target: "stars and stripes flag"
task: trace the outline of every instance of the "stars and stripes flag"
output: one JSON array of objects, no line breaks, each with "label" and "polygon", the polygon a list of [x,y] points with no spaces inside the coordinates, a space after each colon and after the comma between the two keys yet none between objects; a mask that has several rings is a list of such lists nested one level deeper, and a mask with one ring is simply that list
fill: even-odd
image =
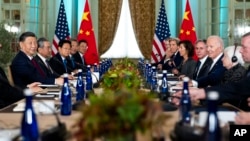
[{"label": "stars and stripes flag", "polygon": [[158,16],[157,22],[155,30],[155,32],[153,40],[153,44],[151,56],[151,63],[156,63],[160,61],[163,57],[165,54],[166,47],[165,46],[163,40],[171,36],[169,26],[167,18],[166,10],[165,9],[164,0],[162,0],[161,6],[160,9]]},{"label": "stars and stripes flag", "polygon": [[58,51],[58,45],[59,41],[65,39],[69,39],[70,37],[69,29],[66,15],[65,8],[63,0],[61,0],[61,1],[58,14],[56,26],[55,33],[53,40],[52,51],[52,55],[55,55]]}]

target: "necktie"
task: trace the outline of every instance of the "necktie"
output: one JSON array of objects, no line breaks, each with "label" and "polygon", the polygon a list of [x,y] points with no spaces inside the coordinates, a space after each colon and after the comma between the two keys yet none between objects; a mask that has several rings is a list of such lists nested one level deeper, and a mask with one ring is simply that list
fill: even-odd
[{"label": "necktie", "polygon": [[53,72],[49,64],[49,61],[47,60],[45,60],[46,66],[51,73],[53,73]]},{"label": "necktie", "polygon": [[45,77],[46,76],[44,72],[34,59],[31,60],[31,61],[34,67],[37,69],[41,76]]},{"label": "necktie", "polygon": [[75,68],[75,64],[74,59],[73,57],[70,57],[72,64],[73,70]]},{"label": "necktie", "polygon": [[68,72],[67,69],[67,60],[65,59],[64,58],[63,62],[66,74]]},{"label": "necktie", "polygon": [[199,71],[199,70],[201,63],[199,60],[196,65],[195,72],[194,73],[194,77],[193,75],[194,79],[198,79],[197,78]]},{"label": "necktie", "polygon": [[82,55],[82,64],[85,65],[84,60],[84,55]]}]

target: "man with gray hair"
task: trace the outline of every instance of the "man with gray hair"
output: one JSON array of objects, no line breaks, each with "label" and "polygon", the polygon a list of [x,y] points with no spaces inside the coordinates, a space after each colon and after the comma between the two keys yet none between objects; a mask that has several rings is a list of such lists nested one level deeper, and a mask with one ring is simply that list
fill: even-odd
[{"label": "man with gray hair", "polygon": [[51,57],[52,50],[51,48],[51,44],[46,38],[42,37],[37,40],[38,47],[37,50],[37,54],[34,58],[47,77],[55,77],[53,78],[59,77],[59,74],[55,73],[57,72],[52,71],[54,70],[50,67],[49,60]]},{"label": "man with gray hair", "polygon": [[191,86],[202,88],[209,86],[214,86],[220,84],[222,78],[226,69],[223,66],[222,60],[223,56],[223,52],[224,48],[223,40],[218,36],[212,35],[214,36],[209,36],[207,39],[207,47],[208,55],[213,61],[209,69],[209,71],[207,75],[199,78],[195,80],[192,80]]}]

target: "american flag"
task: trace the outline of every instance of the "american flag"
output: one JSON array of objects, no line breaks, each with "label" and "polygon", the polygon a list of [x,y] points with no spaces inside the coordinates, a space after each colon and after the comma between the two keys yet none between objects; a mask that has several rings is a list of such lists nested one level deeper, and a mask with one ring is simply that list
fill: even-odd
[{"label": "american flag", "polygon": [[67,19],[64,5],[63,0],[61,0],[58,16],[57,22],[56,25],[55,34],[53,39],[52,54],[55,55],[58,51],[58,44],[60,40],[65,39],[69,39],[70,37],[69,29]]},{"label": "american flag", "polygon": [[166,47],[165,46],[163,41],[168,37],[170,37],[170,31],[168,22],[165,8],[164,1],[165,0],[162,0],[161,6],[160,9],[158,16],[155,32],[153,40],[153,44],[151,56],[151,63],[155,63],[160,61],[163,57],[165,54]]}]

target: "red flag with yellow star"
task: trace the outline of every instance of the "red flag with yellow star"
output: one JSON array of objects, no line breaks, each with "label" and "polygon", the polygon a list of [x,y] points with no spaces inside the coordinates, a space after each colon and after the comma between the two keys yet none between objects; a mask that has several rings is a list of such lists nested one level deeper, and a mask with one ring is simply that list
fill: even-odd
[{"label": "red flag with yellow star", "polygon": [[78,41],[81,40],[86,40],[87,42],[88,48],[85,54],[84,55],[85,62],[89,65],[93,65],[95,63],[99,64],[99,58],[97,50],[96,42],[94,33],[94,29],[92,24],[92,20],[89,7],[88,0],[86,0],[84,11],[82,18],[82,19],[79,32],[77,37]]},{"label": "red flag with yellow star", "polygon": [[[186,7],[182,23],[180,32],[179,36],[180,40],[189,40],[194,44],[196,41],[197,40],[195,27],[194,25],[191,9],[189,4],[189,0],[187,0]],[[196,60],[198,60],[198,59],[196,55],[194,52],[195,55],[192,57]]]}]

